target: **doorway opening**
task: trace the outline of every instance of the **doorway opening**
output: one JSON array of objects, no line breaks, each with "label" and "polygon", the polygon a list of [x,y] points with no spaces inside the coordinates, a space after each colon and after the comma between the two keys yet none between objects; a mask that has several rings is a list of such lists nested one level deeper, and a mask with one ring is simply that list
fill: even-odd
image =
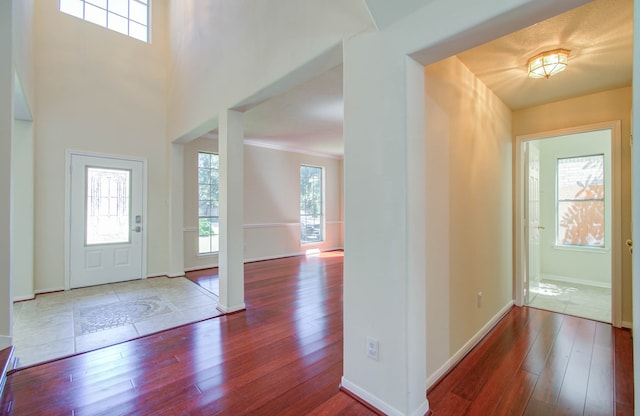
[{"label": "doorway opening", "polygon": [[619,121],[525,136],[517,138],[516,167],[519,178],[517,182],[517,260],[518,273],[516,301],[520,304],[610,323],[621,327],[620,224],[620,143]]}]

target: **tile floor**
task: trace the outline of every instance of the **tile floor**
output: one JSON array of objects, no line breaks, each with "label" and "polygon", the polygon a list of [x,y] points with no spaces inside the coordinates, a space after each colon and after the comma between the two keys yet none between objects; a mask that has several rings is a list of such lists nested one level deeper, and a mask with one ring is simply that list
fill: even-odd
[{"label": "tile floor", "polygon": [[569,283],[552,280],[542,280],[538,289],[531,289],[532,298],[528,306],[552,311],[599,321],[611,323],[611,289],[585,285]]},{"label": "tile floor", "polygon": [[39,295],[33,300],[14,303],[14,334],[15,354],[18,358],[18,367],[23,367],[61,357],[108,346],[173,327],[221,315],[216,308],[218,301],[217,296],[185,278],[156,277],[147,279],[76,289],[68,291]]}]

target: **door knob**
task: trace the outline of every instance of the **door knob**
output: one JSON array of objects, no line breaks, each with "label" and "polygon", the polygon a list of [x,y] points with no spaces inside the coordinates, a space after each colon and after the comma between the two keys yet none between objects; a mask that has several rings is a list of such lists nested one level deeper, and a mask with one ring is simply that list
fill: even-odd
[{"label": "door knob", "polygon": [[141,232],[141,226],[136,226],[136,227],[132,229],[132,231],[137,232]]},{"label": "door knob", "polygon": [[625,243],[627,243],[625,244],[629,247],[629,251],[632,255],[633,251],[633,243],[632,239],[627,239]]},{"label": "door knob", "polygon": [[545,228],[544,226],[538,225],[536,228],[539,230],[544,230]]}]

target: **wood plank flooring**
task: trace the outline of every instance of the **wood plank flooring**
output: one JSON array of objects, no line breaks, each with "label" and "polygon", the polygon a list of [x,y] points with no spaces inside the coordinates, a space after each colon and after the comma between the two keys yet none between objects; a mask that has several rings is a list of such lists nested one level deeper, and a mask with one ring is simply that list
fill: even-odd
[{"label": "wood plank flooring", "polygon": [[[294,257],[245,265],[245,311],[185,326],[99,350],[10,373],[0,407],[1,415],[373,415],[372,411],[338,389],[342,370],[342,253],[328,253],[320,257]],[[622,415],[633,414],[633,381],[630,333],[601,323],[528,308],[513,308],[488,336],[428,394],[433,415],[544,415],[559,414]],[[215,270],[190,273],[192,280],[214,285]]]},{"label": "wood plank flooring", "polygon": [[430,408],[435,416],[460,415],[633,415],[633,367],[631,334],[629,330],[619,329],[603,323],[531,308],[514,307],[506,316],[450,373],[428,392]]},{"label": "wood plank flooring", "polygon": [[238,415],[375,414],[339,390],[342,367],[342,254],[333,252],[320,257],[297,257],[247,264],[245,268],[246,311],[185,326],[99,350],[15,372],[9,375],[0,410],[0,414],[19,415]]}]

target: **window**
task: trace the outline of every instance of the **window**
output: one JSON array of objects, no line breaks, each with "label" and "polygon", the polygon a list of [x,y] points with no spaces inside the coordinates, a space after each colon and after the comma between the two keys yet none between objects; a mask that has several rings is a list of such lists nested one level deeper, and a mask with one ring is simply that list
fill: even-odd
[{"label": "window", "polygon": [[104,27],[143,41],[148,42],[149,0],[59,0],[59,10],[63,12]]},{"label": "window", "polygon": [[218,204],[219,198],[219,178],[218,174],[219,162],[218,154],[200,152],[198,155],[198,187],[199,195],[198,199],[199,213],[199,221],[198,230],[199,254],[215,253],[219,251],[219,208]]},{"label": "window", "polygon": [[324,224],[324,216],[323,212],[324,208],[323,168],[302,165],[300,169],[300,215],[301,237],[301,243],[307,243],[320,242],[324,240],[323,234]]},{"label": "window", "polygon": [[604,155],[593,155],[558,159],[557,166],[557,241],[558,245],[597,247],[604,247],[604,237],[605,231],[604,220],[605,216],[604,183]]},{"label": "window", "polygon": [[87,196],[86,207],[86,232],[85,245],[120,243],[127,243],[131,240],[129,232],[130,226],[130,180],[131,172],[127,170],[88,167],[86,173]]}]

